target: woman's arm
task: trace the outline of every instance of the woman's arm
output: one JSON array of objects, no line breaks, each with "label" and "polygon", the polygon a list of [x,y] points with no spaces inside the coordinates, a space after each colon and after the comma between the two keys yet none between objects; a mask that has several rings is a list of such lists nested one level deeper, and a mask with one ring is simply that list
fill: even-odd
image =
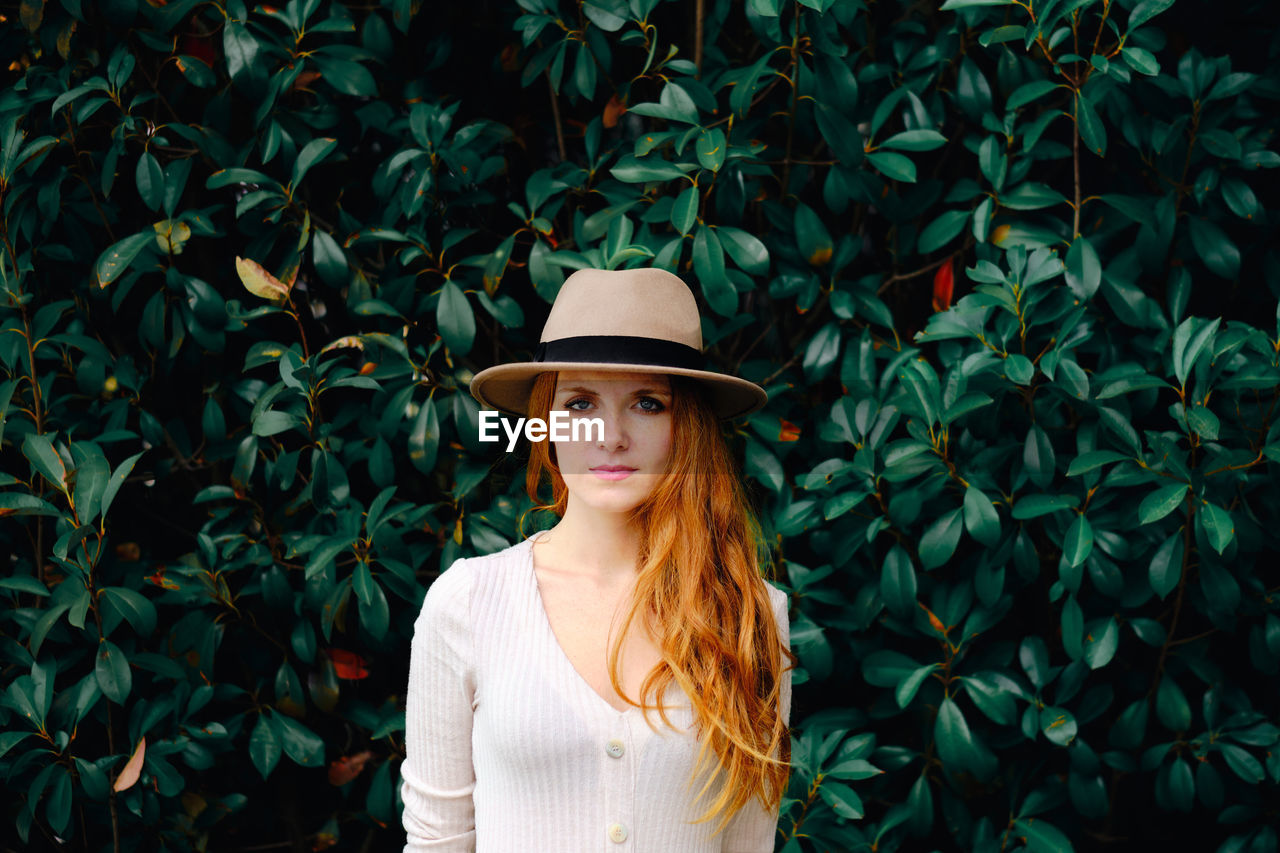
[{"label": "woman's arm", "polygon": [[475,782],[471,751],[472,718],[475,684],[469,612],[471,576],[466,560],[458,560],[431,585],[415,623],[411,646],[405,732],[406,757],[401,767],[401,795],[404,805],[402,820],[406,833],[405,853],[432,851],[467,853],[475,848],[474,810],[472,796]]},{"label": "woman's arm", "polygon": [[[726,828],[722,850],[726,853],[771,853],[775,848],[778,817],[778,810],[765,811],[757,798],[752,798],[735,814]],[[782,644],[790,649],[788,597],[776,588],[770,587],[769,591]],[[782,719],[789,725],[790,715],[792,674],[787,670],[782,676],[780,699]],[[789,663],[784,656],[783,667]]]}]

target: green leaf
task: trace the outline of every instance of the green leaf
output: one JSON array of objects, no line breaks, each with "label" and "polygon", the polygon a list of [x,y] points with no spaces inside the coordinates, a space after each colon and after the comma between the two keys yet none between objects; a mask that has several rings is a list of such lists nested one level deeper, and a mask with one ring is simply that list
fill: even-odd
[{"label": "green leaf", "polygon": [[451,280],[447,280],[442,287],[436,313],[439,331],[449,349],[459,355],[466,355],[470,350],[474,340],[476,328],[473,310],[460,287]]},{"label": "green leaf", "polygon": [[917,581],[915,571],[908,554],[901,546],[895,545],[888,553],[882,562],[880,586],[881,596],[890,612],[901,618],[910,618],[916,609]]},{"label": "green leaf", "polygon": [[726,252],[736,265],[749,274],[754,275],[763,275],[768,271],[769,253],[764,243],[756,237],[741,229],[730,227],[720,227],[716,229]]},{"label": "green leaf", "polygon": [[1246,219],[1253,219],[1260,209],[1258,200],[1252,189],[1242,180],[1232,177],[1226,177],[1221,180],[1219,188],[1225,202],[1236,216]]},{"label": "green leaf", "polygon": [[1079,236],[1071,245],[1066,257],[1065,279],[1072,292],[1083,302],[1093,297],[1101,282],[1102,272],[1100,259],[1087,237]]},{"label": "green leaf", "polygon": [[727,141],[723,132],[718,128],[710,128],[702,131],[698,138],[696,146],[696,154],[700,164],[713,172],[718,172],[723,165],[727,154]]},{"label": "green leaf", "polygon": [[49,434],[28,433],[23,441],[22,452],[31,464],[34,470],[40,474],[51,484],[63,492],[67,493],[67,472],[64,462],[54,447]]},{"label": "green leaf", "polygon": [[155,243],[155,231],[149,228],[148,230],[122,239],[111,245],[99,255],[95,265],[95,273],[99,287],[105,287],[126,271],[144,249]]},{"label": "green leaf", "polygon": [[1113,434],[1129,447],[1133,457],[1140,457],[1142,453],[1142,445],[1136,431],[1125,417],[1117,411],[1105,406],[1097,406],[1099,421],[1105,429]]},{"label": "green leaf", "polygon": [[112,642],[104,639],[98,645],[95,663],[95,676],[102,693],[113,702],[123,705],[131,690],[132,680],[129,662],[122,650]]},{"label": "green leaf", "polygon": [[859,820],[863,817],[864,809],[861,798],[848,786],[842,783],[833,781],[824,781],[818,790],[821,797],[839,816],[852,820]]},{"label": "green leaf", "polygon": [[409,435],[408,445],[410,462],[422,474],[428,475],[434,472],[440,437],[440,428],[437,411],[433,399],[428,397],[419,408]]},{"label": "green leaf", "polygon": [[1105,156],[1107,143],[1106,130],[1090,98],[1081,92],[1077,94],[1076,103],[1077,107],[1075,118],[1081,140],[1087,149],[1101,157]]},{"label": "green leaf", "polygon": [[1242,748],[1219,740],[1215,745],[1221,752],[1226,763],[1236,775],[1250,785],[1255,785],[1265,780],[1265,773],[1261,763],[1248,752]]},{"label": "green leaf", "polygon": [[1167,10],[1174,4],[1175,0],[1144,0],[1134,7],[1129,16],[1127,32],[1131,32],[1157,15]]},{"label": "green leaf", "polygon": [[1045,488],[1052,482],[1056,469],[1056,456],[1047,433],[1037,424],[1032,424],[1024,441],[1023,462],[1031,481],[1041,488]]},{"label": "green leaf", "polygon": [[933,671],[940,668],[940,664],[935,663],[923,666],[914,671],[899,683],[895,691],[895,699],[899,708],[906,708],[914,698],[920,688]]},{"label": "green leaf", "polygon": [[113,472],[104,489],[101,499],[99,514],[103,517],[107,516],[108,511],[125,479],[132,470],[135,464],[146,451],[144,450],[133,455],[120,463]]},{"label": "green leaf", "polygon": [[949,243],[963,231],[964,226],[970,215],[970,210],[953,210],[944,212],[936,218],[922,231],[918,240],[917,251],[922,254],[927,254]]},{"label": "green leaf", "polygon": [[1006,102],[1006,109],[1011,110],[1017,109],[1030,103],[1059,88],[1064,88],[1063,84],[1050,81],[1033,81],[1020,86],[1011,93]]},{"label": "green leaf", "polygon": [[992,502],[985,493],[971,485],[966,489],[963,505],[965,527],[974,538],[988,547],[994,547],[999,540],[1001,533],[999,516]]},{"label": "green leaf", "polygon": [[1156,697],[1156,714],[1164,726],[1174,732],[1183,732],[1189,728],[1192,720],[1190,707],[1183,692],[1167,672],[1160,681]]},{"label": "green leaf", "polygon": [[1040,709],[1039,716],[1040,729],[1048,740],[1056,745],[1065,747],[1070,745],[1075,738],[1078,731],[1078,725],[1072,713],[1063,707],[1047,706]]},{"label": "green leaf", "polygon": [[1116,451],[1102,450],[1083,452],[1071,462],[1067,472],[1068,477],[1077,476],[1111,463],[1130,458]]},{"label": "green leaf", "polygon": [[616,165],[610,169],[610,175],[625,183],[641,183],[653,181],[664,181],[685,177],[685,171],[675,164],[655,156],[641,160],[629,154],[621,157]]},{"label": "green leaf", "polygon": [[324,81],[339,92],[354,96],[376,96],[378,92],[376,80],[370,71],[355,61],[334,58],[312,54],[311,58],[316,64]]},{"label": "green leaf", "polygon": [[1014,822],[1014,833],[1025,840],[1026,848],[1030,853],[1074,853],[1074,849],[1068,837],[1053,825],[1037,818],[1020,818]]},{"label": "green leaf", "polygon": [[1025,520],[1061,511],[1076,509],[1076,503],[1067,497],[1044,494],[1033,494],[1022,497],[1015,502],[1012,509],[1012,517],[1016,520]]},{"label": "green leaf", "polygon": [[333,138],[316,138],[307,143],[298,155],[295,161],[292,172],[291,185],[296,189],[309,169],[326,158],[337,147],[337,140]]},{"label": "green leaf", "polygon": [[920,539],[918,553],[922,565],[927,571],[943,564],[952,556],[958,543],[963,526],[962,509],[958,508],[943,515],[928,528]]},{"label": "green leaf", "polygon": [[1162,518],[1175,510],[1182,502],[1189,488],[1186,483],[1176,483],[1171,485],[1161,487],[1150,493],[1144,498],[1138,509],[1139,520],[1141,524],[1149,524]]},{"label": "green leaf", "polygon": [[1063,556],[1072,568],[1082,565],[1092,551],[1094,542],[1092,529],[1085,515],[1079,515],[1066,532],[1063,543]]},{"label": "green leaf", "polygon": [[703,294],[708,304],[716,313],[728,318],[735,316],[737,312],[738,297],[725,272],[724,252],[715,230],[704,224],[699,227],[694,237],[693,254],[694,271],[698,277]]},{"label": "green leaf", "polygon": [[794,218],[794,228],[798,247],[801,255],[810,265],[818,267],[826,265],[831,259],[833,252],[833,241],[825,225],[813,210],[801,201],[796,208]]},{"label": "green leaf", "polygon": [[696,186],[688,186],[676,199],[672,207],[670,218],[671,223],[681,235],[687,235],[695,223],[699,207],[700,195]]},{"label": "green leaf", "polygon": [[1002,725],[1013,725],[1017,715],[1016,705],[1013,696],[1009,690],[989,677],[985,677],[979,674],[960,678],[968,695],[978,709],[991,720]]},{"label": "green leaf", "polygon": [[875,686],[887,688],[894,688],[913,671],[921,666],[918,662],[899,652],[889,649],[872,652],[862,659],[861,666],[862,673],[867,682]]},{"label": "green leaf", "polygon": [[1210,544],[1219,554],[1223,553],[1234,537],[1235,531],[1232,517],[1229,511],[1209,502],[1204,502],[1196,520],[1201,524]]},{"label": "green leaf", "polygon": [[228,20],[223,28],[223,52],[227,62],[228,72],[233,81],[247,72],[252,73],[255,67],[259,45],[258,40],[241,24],[233,20]]},{"label": "green leaf", "polygon": [[1227,235],[1217,224],[1205,219],[1193,217],[1188,219],[1188,225],[1193,245],[1197,253],[1211,271],[1224,278],[1233,280],[1238,276],[1241,260],[1240,251]]},{"label": "green leaf", "polygon": [[1032,181],[1026,181],[1004,193],[998,198],[1000,206],[1014,210],[1032,210],[1041,209],[1065,202],[1065,197],[1045,184]]},{"label": "green leaf", "polygon": [[287,412],[272,410],[264,410],[253,420],[252,433],[258,436],[265,437],[279,434],[292,429],[301,429],[305,423],[297,416]]},{"label": "green leaf", "polygon": [[857,758],[847,758],[826,769],[823,775],[826,777],[852,781],[859,781],[881,775],[884,771],[874,766],[865,759]]},{"label": "green leaf", "polygon": [[913,183],[917,180],[915,164],[906,156],[892,152],[877,151],[867,155],[867,160],[875,169],[888,178],[905,182]]},{"label": "green leaf", "polygon": [[1121,49],[1121,55],[1126,64],[1135,71],[1150,76],[1157,76],[1160,71],[1160,66],[1156,58],[1150,51],[1134,46],[1127,46]]},{"label": "green leaf", "polygon": [[830,321],[815,333],[806,346],[802,363],[802,369],[808,382],[816,382],[821,380],[835,363],[838,356],[842,338],[840,326],[836,321]]},{"label": "green leaf", "polygon": [[252,762],[265,781],[276,766],[282,753],[282,747],[280,739],[275,729],[268,720],[267,713],[261,713],[250,737],[249,754]]},{"label": "green leaf", "polygon": [[123,616],[140,636],[147,637],[154,631],[157,619],[157,612],[153,603],[137,591],[124,587],[115,586],[103,588],[102,592],[106,599],[110,601],[115,610]]},{"label": "green leaf", "polygon": [[962,712],[950,696],[946,696],[940,704],[934,726],[934,737],[937,747],[938,754],[946,768],[953,772],[972,771],[974,758],[976,751],[970,730]]},{"label": "green leaf", "polygon": [[284,753],[301,766],[308,767],[319,767],[324,765],[324,744],[321,738],[301,723],[284,714],[275,714],[272,719],[277,728]]},{"label": "green leaf", "polygon": [[935,149],[945,144],[947,140],[943,135],[933,130],[920,129],[905,131],[895,134],[884,141],[878,147],[909,151],[926,151]]},{"label": "green leaf", "polygon": [[1119,626],[1115,618],[1111,616],[1100,629],[1096,629],[1085,638],[1084,650],[1084,659],[1091,670],[1095,670],[1103,667],[1113,659],[1117,651],[1120,633]]},{"label": "green leaf", "polygon": [[1182,572],[1183,550],[1183,532],[1179,530],[1170,535],[1156,550],[1149,568],[1149,582],[1154,592],[1163,600],[1179,583]]},{"label": "green leaf", "polygon": [[140,196],[150,210],[159,210],[163,201],[164,183],[164,176],[162,168],[150,151],[144,151],[140,157],[135,172],[135,180]]}]

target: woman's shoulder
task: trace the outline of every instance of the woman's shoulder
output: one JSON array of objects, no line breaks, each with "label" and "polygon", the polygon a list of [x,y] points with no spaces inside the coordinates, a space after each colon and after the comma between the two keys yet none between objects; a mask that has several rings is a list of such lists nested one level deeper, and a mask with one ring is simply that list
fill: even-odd
[{"label": "woman's shoulder", "polygon": [[783,591],[769,583],[766,583],[769,597],[775,611],[784,615],[788,612],[789,606],[789,596]]},{"label": "woman's shoulder", "polygon": [[493,553],[456,559],[432,583],[428,589],[423,605],[423,612],[443,610],[457,611],[458,606],[470,598],[477,587],[489,587],[506,575],[526,557],[531,544],[531,537]]}]

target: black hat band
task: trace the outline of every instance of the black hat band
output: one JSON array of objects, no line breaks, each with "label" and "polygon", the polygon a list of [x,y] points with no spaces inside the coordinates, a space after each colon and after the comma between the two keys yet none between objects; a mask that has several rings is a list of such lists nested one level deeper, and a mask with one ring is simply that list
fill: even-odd
[{"label": "black hat band", "polygon": [[534,352],[533,362],[562,362],[636,364],[695,370],[705,370],[704,361],[699,351],[687,345],[673,341],[637,336],[591,335],[567,337],[539,343]]}]

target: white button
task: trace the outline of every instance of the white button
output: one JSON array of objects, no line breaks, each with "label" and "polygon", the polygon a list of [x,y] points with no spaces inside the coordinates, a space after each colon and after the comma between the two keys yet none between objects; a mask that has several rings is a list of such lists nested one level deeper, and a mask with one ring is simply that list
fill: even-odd
[{"label": "white button", "polygon": [[627,838],[628,834],[626,828],[621,824],[615,823],[610,826],[608,831],[610,839],[617,843],[623,843]]},{"label": "white button", "polygon": [[615,758],[619,758],[624,754],[625,750],[623,742],[618,739],[610,739],[604,748],[608,755]]}]

